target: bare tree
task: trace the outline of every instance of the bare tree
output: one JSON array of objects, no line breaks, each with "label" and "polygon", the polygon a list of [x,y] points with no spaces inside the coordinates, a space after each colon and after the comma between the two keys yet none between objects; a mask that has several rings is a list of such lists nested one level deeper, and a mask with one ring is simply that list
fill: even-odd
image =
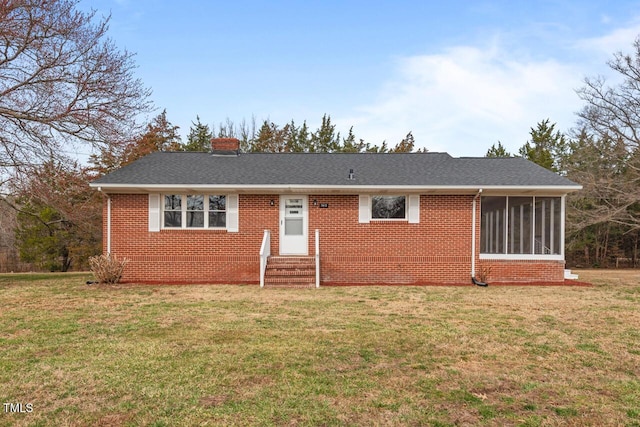
[{"label": "bare tree", "polygon": [[607,65],[621,77],[620,83],[609,86],[603,77],[586,78],[584,87],[578,90],[578,94],[586,104],[578,114],[579,118],[578,126],[580,130],[572,144],[568,167],[569,171],[568,176],[584,186],[584,191],[572,198],[575,202],[576,216],[573,225],[578,229],[594,224],[610,222],[626,227],[630,231],[640,229],[640,212],[638,208],[640,201],[640,38],[634,42],[632,54],[616,53]]},{"label": "bare tree", "polygon": [[0,0],[0,174],[5,175],[13,169],[30,166],[55,157],[68,143],[99,148],[125,142],[136,128],[135,119],[140,113],[150,111],[149,98],[150,92],[133,73],[135,66],[132,53],[118,50],[107,36],[109,17],[96,20],[95,11],[85,13],[77,10],[78,0]]},{"label": "bare tree", "polygon": [[620,84],[610,87],[602,76],[585,79],[585,86],[578,90],[578,94],[582,100],[586,102],[586,106],[578,113],[579,119],[579,128],[584,129],[601,139],[622,140],[631,150],[640,147],[640,37],[633,44],[633,54],[618,52],[614,54],[613,59],[608,62],[609,67],[623,79]]}]

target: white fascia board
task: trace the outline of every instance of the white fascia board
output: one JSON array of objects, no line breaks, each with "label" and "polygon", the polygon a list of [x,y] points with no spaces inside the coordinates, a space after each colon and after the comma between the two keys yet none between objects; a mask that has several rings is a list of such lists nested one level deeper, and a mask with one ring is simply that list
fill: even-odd
[{"label": "white fascia board", "polygon": [[578,185],[558,186],[478,186],[434,185],[285,185],[279,184],[245,185],[186,184],[152,184],[148,185],[142,184],[113,184],[91,183],[90,187],[109,193],[142,193],[176,191],[213,192],[262,193],[314,193],[318,194],[327,193],[357,194],[362,193],[387,193],[400,192],[404,193],[465,194],[477,194],[480,189],[483,195],[536,194],[558,195],[580,190],[582,187]]}]

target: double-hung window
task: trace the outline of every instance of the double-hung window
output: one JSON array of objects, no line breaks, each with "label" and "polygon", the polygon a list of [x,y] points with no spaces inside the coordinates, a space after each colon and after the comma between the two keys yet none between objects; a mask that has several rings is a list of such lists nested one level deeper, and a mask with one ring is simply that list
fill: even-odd
[{"label": "double-hung window", "polygon": [[208,210],[208,225],[210,228],[217,227],[224,228],[226,225],[226,196],[222,195],[208,195],[208,202],[209,205]]},{"label": "double-hung window", "polygon": [[227,211],[226,206],[226,195],[183,194],[165,194],[163,197],[163,228],[191,228],[195,229],[212,228],[225,228]]},{"label": "double-hung window", "polygon": [[182,228],[182,195],[164,195],[164,227],[171,227]]},{"label": "double-hung window", "polygon": [[204,215],[204,195],[187,195],[186,198],[187,203],[186,206],[186,212],[187,216],[186,227],[189,228],[203,228],[205,224]]}]

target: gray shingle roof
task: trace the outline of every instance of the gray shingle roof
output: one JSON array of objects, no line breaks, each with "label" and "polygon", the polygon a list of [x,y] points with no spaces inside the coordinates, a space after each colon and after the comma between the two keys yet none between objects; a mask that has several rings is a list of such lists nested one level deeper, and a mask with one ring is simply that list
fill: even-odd
[{"label": "gray shingle roof", "polygon": [[[237,156],[218,156],[207,153],[183,152],[156,152],[94,181],[91,186],[116,187],[124,185],[151,186],[207,185],[248,186],[286,185],[303,186],[451,186],[459,187],[478,186],[574,187],[579,188],[575,183],[522,158],[454,158],[445,153],[375,154],[367,153],[242,153]],[[353,168],[355,179],[349,181],[348,176]]]}]

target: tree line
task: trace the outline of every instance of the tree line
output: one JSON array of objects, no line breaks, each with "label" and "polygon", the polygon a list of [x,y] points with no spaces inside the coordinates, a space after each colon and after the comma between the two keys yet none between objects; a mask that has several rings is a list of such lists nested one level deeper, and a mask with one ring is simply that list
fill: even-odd
[{"label": "tree line", "polygon": [[[130,143],[119,146],[115,145],[103,148],[98,155],[92,155],[90,160],[98,173],[105,173],[118,168],[155,151],[183,151],[206,152],[211,149],[211,139],[215,137],[224,138],[238,138],[241,152],[311,152],[334,153],[395,153],[415,151],[415,140],[410,130],[401,141],[390,148],[385,140],[379,145],[370,143],[356,137],[351,126],[347,135],[343,137],[332,122],[330,115],[323,115],[320,126],[315,130],[311,130],[305,121],[297,126],[293,120],[282,126],[265,119],[258,128],[255,118],[249,123],[244,120],[237,124],[228,118],[218,126],[203,124],[199,116],[193,121],[184,143],[178,131],[179,127],[174,125],[168,120],[166,109],[149,123],[144,134]],[[421,148],[417,151],[427,151]]]}]

